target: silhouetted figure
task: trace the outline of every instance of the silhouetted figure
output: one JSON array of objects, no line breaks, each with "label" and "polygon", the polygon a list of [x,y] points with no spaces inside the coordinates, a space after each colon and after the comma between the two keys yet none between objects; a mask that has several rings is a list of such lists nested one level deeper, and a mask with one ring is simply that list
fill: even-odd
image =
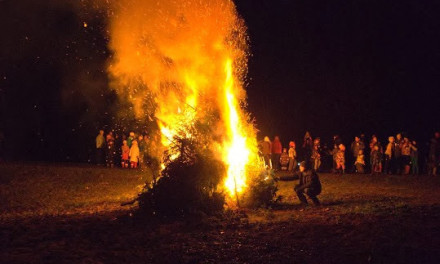
[{"label": "silhouetted figure", "polygon": [[102,130],[100,130],[95,140],[96,146],[96,161],[97,165],[103,165],[104,163],[104,158],[105,144],[104,131]]},{"label": "silhouetted figure", "polygon": [[313,145],[313,141],[311,135],[309,131],[306,131],[305,136],[304,134],[304,139],[302,147],[303,151],[304,159],[305,161],[310,162],[311,157],[312,153]]},{"label": "silhouetted figure", "polygon": [[411,163],[411,144],[408,138],[406,137],[405,136],[401,147],[401,157],[403,169],[403,174],[407,175],[408,174],[410,173]]},{"label": "silhouetted figure", "polygon": [[115,157],[116,156],[115,139],[112,132],[109,132],[107,136],[106,137],[106,163],[107,167],[114,167]]},{"label": "silhouetted figure", "polygon": [[403,139],[401,134],[400,133],[396,135],[395,146],[395,150],[396,168],[396,173],[398,174],[402,173],[403,166],[402,157],[402,149]]},{"label": "silhouetted figure", "polygon": [[[372,138],[369,145],[370,149],[370,159],[371,173],[375,172],[374,171],[373,160],[373,152],[376,146],[377,146],[379,153],[380,151],[380,155],[381,159],[382,157],[383,150],[381,145],[379,141],[378,140],[376,135],[372,135]],[[381,168],[382,170],[382,167]]]},{"label": "silhouetted figure", "polygon": [[384,173],[387,174],[392,174],[396,172],[396,168],[395,151],[395,140],[393,136],[389,136],[388,141],[389,141],[385,149],[385,156]]},{"label": "silhouetted figure", "polygon": [[411,158],[411,165],[412,173],[413,175],[417,175],[419,174],[418,157],[418,152],[417,145],[416,141],[412,141],[411,148],[411,152],[410,156]]},{"label": "silhouetted figure", "polygon": [[315,171],[310,168],[307,162],[304,161],[300,163],[298,176],[299,178],[299,183],[294,187],[294,191],[295,191],[302,205],[306,205],[308,204],[307,200],[304,194],[305,194],[312,200],[315,205],[319,205],[321,203],[317,197],[321,192],[321,183],[319,177]]},{"label": "silhouetted figure", "polygon": [[[362,151],[365,149],[365,145],[364,144],[357,135],[352,143],[350,148],[352,153],[353,161],[355,162],[351,163],[355,165],[359,154],[359,150],[360,151],[364,152]],[[354,172],[356,167],[354,167],[350,170],[353,172]]]},{"label": "silhouetted figure", "polygon": [[278,136],[275,136],[274,140],[272,143],[272,165],[274,170],[280,170],[280,159],[282,151],[282,145],[280,140]]},{"label": "silhouetted figure", "polygon": [[440,148],[440,132],[436,132],[434,136],[430,141],[428,157],[428,174],[431,175],[436,175],[437,173],[437,169],[439,164]]},{"label": "silhouetted figure", "polygon": [[371,153],[371,158],[370,156],[371,162],[371,174],[380,174],[382,171],[382,153],[380,150],[378,145],[374,145],[373,150]]}]

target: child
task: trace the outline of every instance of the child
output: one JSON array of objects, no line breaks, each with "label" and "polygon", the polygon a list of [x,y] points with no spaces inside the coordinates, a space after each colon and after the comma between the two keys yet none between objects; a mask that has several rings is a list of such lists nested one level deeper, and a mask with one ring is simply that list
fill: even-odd
[{"label": "child", "polygon": [[341,172],[343,175],[345,172],[345,146],[342,144],[341,143],[338,147],[338,151],[337,151],[335,159],[336,165],[336,170]]},{"label": "child", "polygon": [[329,153],[332,157],[332,173],[336,173],[337,172],[336,167],[337,167],[336,164],[336,160],[337,154],[339,151],[338,145],[336,144],[334,144],[334,148],[330,151],[329,152]]},{"label": "child", "polygon": [[130,148],[128,147],[127,140],[123,140],[123,144],[121,148],[121,154],[122,152],[121,159],[121,164],[122,168],[128,168],[129,162],[129,156]]},{"label": "child", "polygon": [[288,171],[291,172],[295,169],[296,169],[296,157],[295,142],[291,141],[289,143],[289,152],[288,150],[289,162]]},{"label": "child", "polygon": [[419,174],[418,159],[418,150],[416,146],[416,141],[413,141],[411,145],[411,160],[412,170],[412,174],[415,175]]},{"label": "child", "polygon": [[379,150],[379,146],[377,145],[375,145],[371,154],[372,170],[371,174],[379,173],[379,175],[382,171],[382,161],[381,163],[382,158],[382,154]]},{"label": "child", "polygon": [[313,168],[316,172],[320,168],[321,162],[321,157],[320,150],[321,152],[320,142],[320,138],[316,138],[314,141],[314,143],[312,151],[311,160]]},{"label": "child", "polygon": [[134,132],[130,132],[129,135],[129,137],[127,139],[127,144],[130,149],[132,145],[132,143],[135,139],[135,134]]},{"label": "child", "polygon": [[287,149],[285,148],[283,148],[283,151],[280,157],[281,170],[283,170],[283,171],[287,170],[289,163],[289,156],[287,152]]},{"label": "child", "polygon": [[107,148],[106,159],[106,163],[107,167],[109,167],[113,168],[114,164],[114,159],[116,152],[114,142],[114,140],[110,140],[112,139],[108,140],[107,141]]},{"label": "child", "polygon": [[365,163],[363,151],[364,150],[360,149],[356,158],[355,165],[357,173],[359,173],[363,174],[364,172]]},{"label": "child", "polygon": [[139,160],[140,152],[137,141],[135,140],[133,140],[132,143],[132,145],[129,151],[130,160],[131,168],[137,168],[137,167]]}]

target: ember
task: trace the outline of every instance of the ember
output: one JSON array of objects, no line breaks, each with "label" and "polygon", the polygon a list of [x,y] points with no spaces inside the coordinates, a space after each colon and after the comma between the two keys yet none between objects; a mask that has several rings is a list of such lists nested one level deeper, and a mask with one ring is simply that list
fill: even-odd
[{"label": "ember", "polygon": [[[177,134],[188,138],[195,137],[189,132],[185,132],[186,127],[197,122],[211,127],[215,134],[207,148],[226,165],[224,186],[230,196],[234,198],[245,190],[249,165],[258,166],[256,131],[244,109],[246,94],[243,83],[247,69],[247,38],[244,23],[238,16],[233,2],[228,0],[198,1],[157,1],[125,0],[114,3],[110,29],[110,47],[114,52],[113,60],[107,69],[114,79],[113,86],[120,94],[129,98],[139,119],[154,119],[160,129],[162,149],[172,151],[170,145]],[[177,158],[181,153],[172,153],[172,158]]]}]

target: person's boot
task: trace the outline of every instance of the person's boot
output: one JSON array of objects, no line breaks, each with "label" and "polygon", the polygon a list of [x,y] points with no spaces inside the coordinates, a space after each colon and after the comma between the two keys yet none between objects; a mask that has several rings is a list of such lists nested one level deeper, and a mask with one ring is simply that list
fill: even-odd
[{"label": "person's boot", "polygon": [[321,205],[320,201],[319,200],[315,195],[314,197],[310,197],[310,198],[313,202],[315,206],[317,206]]},{"label": "person's boot", "polygon": [[304,206],[308,205],[307,199],[306,198],[304,194],[305,193],[299,192],[297,192],[297,195],[300,201],[301,205],[305,205]]}]

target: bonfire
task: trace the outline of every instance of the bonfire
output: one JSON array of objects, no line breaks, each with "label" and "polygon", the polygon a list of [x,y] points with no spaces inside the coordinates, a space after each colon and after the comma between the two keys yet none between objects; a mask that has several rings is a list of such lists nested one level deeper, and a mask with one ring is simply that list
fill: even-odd
[{"label": "bonfire", "polygon": [[256,130],[250,116],[246,111],[246,93],[244,86],[247,71],[248,39],[244,22],[238,15],[234,4],[231,0],[181,1],[123,0],[113,4],[110,25],[110,47],[114,54],[108,70],[113,81],[112,85],[121,97],[128,98],[138,119],[154,120],[161,143],[155,144],[153,153],[162,163],[161,169],[164,170],[167,165],[163,157],[165,152],[168,162],[178,159],[182,154],[180,148],[172,147],[177,139],[187,139],[196,142],[202,133],[192,133],[190,127],[210,127],[204,132],[209,133],[207,144],[203,144],[204,152],[223,164],[222,179],[217,188],[227,194],[228,200],[238,203],[240,195],[245,193],[251,177],[255,172],[263,169],[257,153]]}]

